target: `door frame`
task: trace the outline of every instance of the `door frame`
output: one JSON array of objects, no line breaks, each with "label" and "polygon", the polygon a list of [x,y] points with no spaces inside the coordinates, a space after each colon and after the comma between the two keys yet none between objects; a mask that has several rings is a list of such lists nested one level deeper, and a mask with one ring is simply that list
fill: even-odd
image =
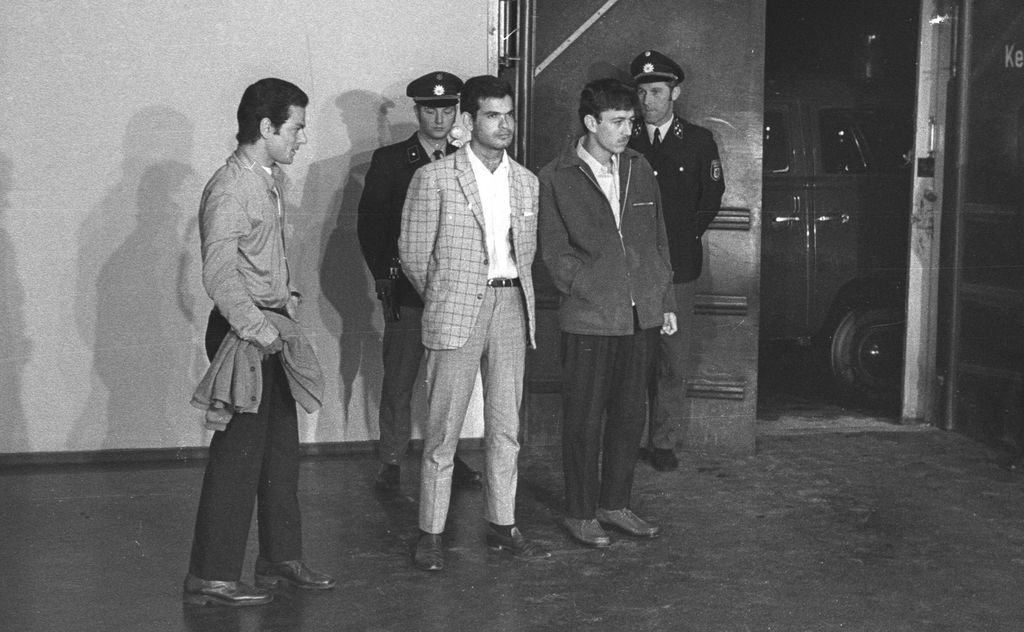
[{"label": "door frame", "polygon": [[937,364],[941,217],[944,197],[947,148],[945,133],[947,129],[948,90],[955,58],[954,46],[956,15],[955,4],[945,0],[921,0],[918,61],[915,157],[917,161],[912,191],[907,293],[907,304],[901,420],[905,423],[928,423],[945,426],[939,417],[941,390],[937,377]]}]

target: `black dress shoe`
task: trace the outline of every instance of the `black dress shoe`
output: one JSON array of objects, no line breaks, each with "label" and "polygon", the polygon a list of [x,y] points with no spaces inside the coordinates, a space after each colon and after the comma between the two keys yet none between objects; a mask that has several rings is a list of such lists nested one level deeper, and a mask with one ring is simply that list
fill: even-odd
[{"label": "black dress shoe", "polygon": [[587,546],[598,548],[610,547],[611,539],[601,526],[596,519],[579,519],[567,517],[563,521],[563,525],[571,537],[578,542]]},{"label": "black dress shoe", "polygon": [[416,545],[414,555],[414,565],[421,570],[428,571],[439,571],[443,569],[444,563],[444,554],[442,548],[442,536],[438,534],[422,533]]},{"label": "black dress shoe", "polygon": [[596,511],[596,519],[602,525],[608,525],[632,536],[654,538],[659,534],[661,528],[635,515],[629,508],[610,510],[599,508]]},{"label": "black dress shoe", "polygon": [[381,463],[375,482],[375,489],[380,492],[394,492],[400,490],[400,466],[396,464]]},{"label": "black dress shoe", "polygon": [[480,472],[473,469],[457,456],[454,459],[454,466],[452,482],[454,486],[465,489],[478,489],[482,487],[482,476]]},{"label": "black dress shoe", "polygon": [[486,528],[486,543],[489,548],[496,551],[509,551],[515,559],[532,560],[548,558],[551,554],[545,548],[534,542],[526,539],[518,528],[513,525],[510,535],[505,535],[496,529],[489,523]]},{"label": "black dress shoe", "polygon": [[679,462],[674,450],[670,449],[650,448],[649,461],[653,468],[658,471],[671,471],[678,468]]},{"label": "black dress shoe", "polygon": [[282,583],[294,586],[298,588],[320,590],[333,588],[336,583],[334,578],[326,574],[310,569],[302,560],[292,560],[273,563],[261,558],[256,559],[255,578],[257,586],[267,588],[274,587]]},{"label": "black dress shoe", "polygon": [[257,606],[271,602],[274,596],[268,591],[235,581],[214,581],[202,579],[188,573],[183,586],[183,603],[194,605],[221,605],[231,607]]}]

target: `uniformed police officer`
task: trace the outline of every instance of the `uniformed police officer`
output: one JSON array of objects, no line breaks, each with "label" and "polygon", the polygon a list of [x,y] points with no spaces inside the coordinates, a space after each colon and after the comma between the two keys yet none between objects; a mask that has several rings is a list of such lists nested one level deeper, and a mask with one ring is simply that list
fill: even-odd
[{"label": "uniformed police officer", "polygon": [[677,63],[659,51],[645,50],[632,61],[629,70],[637,85],[642,117],[634,125],[629,147],[641,152],[651,164],[659,183],[674,275],[673,279],[679,318],[679,329],[674,336],[662,336],[657,376],[651,387],[651,407],[648,447],[642,453],[656,470],[665,471],[676,469],[678,464],[675,448],[684,426],[682,416],[685,411],[685,378],[689,362],[691,327],[687,320],[693,313],[693,281],[699,277],[703,259],[702,236],[719,210],[724,187],[721,163],[717,146],[709,130],[692,124],[674,114],[674,105],[680,95],[684,72]]},{"label": "uniformed police officer", "polygon": [[[406,95],[412,98],[419,128],[409,139],[377,149],[373,154],[358,209],[357,231],[362,253],[375,280],[376,292],[384,310],[383,365],[384,371],[380,401],[378,457],[381,463],[375,485],[379,491],[396,491],[400,484],[400,462],[408,447],[411,435],[411,401],[424,349],[421,340],[421,322],[423,302],[401,270],[397,242],[400,230],[402,209],[410,181],[418,168],[455,151],[448,138],[454,124],[462,81],[450,72],[437,71],[421,76],[407,85]],[[463,487],[480,487],[481,475],[456,456],[453,483]]]}]

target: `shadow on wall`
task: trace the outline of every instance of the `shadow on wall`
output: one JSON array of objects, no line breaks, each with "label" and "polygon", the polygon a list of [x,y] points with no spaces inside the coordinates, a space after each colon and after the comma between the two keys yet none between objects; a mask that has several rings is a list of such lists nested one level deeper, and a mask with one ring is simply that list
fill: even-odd
[{"label": "shadow on wall", "polygon": [[[341,423],[343,437],[375,436],[381,369],[381,334],[383,323],[372,290],[372,282],[360,249],[356,232],[357,210],[373,149],[409,135],[416,129],[414,125],[391,126],[387,117],[396,104],[379,94],[356,90],[343,93],[334,99],[331,113],[324,116],[324,121],[338,115],[350,142],[350,150],[342,155],[310,165],[302,205],[307,208],[319,207],[306,205],[311,196],[327,195],[322,183],[345,173],[344,182],[335,185],[329,202],[324,201],[325,220],[319,234],[327,238],[321,242],[321,260],[313,269],[319,269],[320,290],[326,300],[320,302],[321,317],[326,330],[338,336],[337,367],[340,374],[338,398],[343,408]],[[353,401],[359,376],[364,380],[361,400]],[[333,369],[325,363],[325,372]],[[317,433],[327,434],[327,428]]]},{"label": "shadow on wall", "polygon": [[68,440],[67,450],[86,450],[181,445],[195,436],[195,429],[176,422],[187,409],[191,389],[205,367],[198,331],[206,322],[196,323],[196,313],[203,296],[198,273],[199,252],[194,201],[200,186],[190,165],[193,124],[180,112],[154,105],[138,112],[130,120],[125,133],[122,177],[84,222],[80,234],[76,313],[80,335],[92,353],[91,391],[84,412]]},{"label": "shadow on wall", "polygon": [[32,350],[31,340],[26,335],[24,309],[25,291],[17,274],[17,263],[14,253],[14,244],[4,227],[4,219],[10,212],[8,193],[13,187],[13,166],[6,154],[0,154],[0,298],[0,341],[4,341],[0,361],[0,422],[5,452],[24,452],[29,450],[27,427],[21,397],[24,370]]}]

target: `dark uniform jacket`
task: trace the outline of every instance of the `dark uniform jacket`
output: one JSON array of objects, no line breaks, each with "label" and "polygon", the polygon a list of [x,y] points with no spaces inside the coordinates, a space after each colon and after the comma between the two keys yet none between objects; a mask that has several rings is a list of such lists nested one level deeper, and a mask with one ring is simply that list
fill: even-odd
[{"label": "dark uniform jacket", "polygon": [[643,154],[653,168],[659,184],[670,248],[675,284],[691,281],[700,276],[703,258],[701,237],[719,211],[724,189],[724,181],[718,149],[710,131],[702,127],[691,124],[676,116],[658,150],[654,152],[643,121],[635,122],[629,147]]},{"label": "dark uniform jacket", "polygon": [[612,209],[589,166],[577,155],[576,143],[571,143],[562,154],[540,170],[539,245],[541,256],[561,297],[559,309],[559,323],[562,331],[582,335],[620,336],[634,334],[634,304],[640,327],[645,329],[662,326],[664,313],[676,311],[666,232],[657,184],[650,167],[638,152],[627,149],[619,156],[621,231],[617,229]]},{"label": "dark uniform jacket", "polygon": [[[412,177],[418,168],[432,162],[415,133],[407,140],[379,148],[373,153],[358,208],[357,233],[363,256],[374,279],[389,279],[391,262],[399,260],[398,239],[401,227],[402,210]],[[395,281],[394,296],[397,304],[408,307],[423,307],[423,302],[404,274],[398,270],[398,277]],[[456,148],[448,143],[445,152],[450,155]]]}]

